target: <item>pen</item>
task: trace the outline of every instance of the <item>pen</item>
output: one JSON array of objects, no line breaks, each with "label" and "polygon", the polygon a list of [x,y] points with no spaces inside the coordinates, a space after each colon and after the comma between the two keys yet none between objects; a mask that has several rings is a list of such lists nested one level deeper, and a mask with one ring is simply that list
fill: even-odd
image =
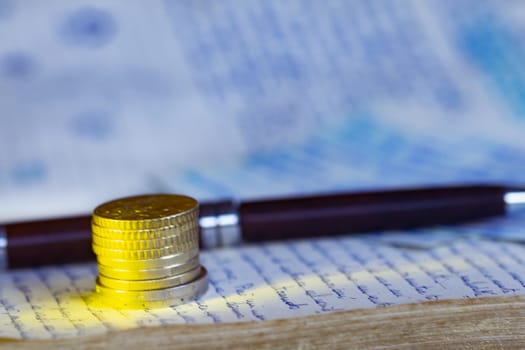
[{"label": "pen", "polygon": [[[508,208],[525,204],[525,189],[481,184],[387,190],[383,191],[342,193],[300,197],[253,200],[240,202],[225,200],[200,204],[199,222],[201,247],[205,249],[223,246],[232,246],[240,243],[312,237],[364,232],[403,229],[437,225],[454,224],[494,216],[504,215]],[[16,268],[94,260],[91,244],[90,216],[86,216],[7,224],[0,227],[0,268]]]}]

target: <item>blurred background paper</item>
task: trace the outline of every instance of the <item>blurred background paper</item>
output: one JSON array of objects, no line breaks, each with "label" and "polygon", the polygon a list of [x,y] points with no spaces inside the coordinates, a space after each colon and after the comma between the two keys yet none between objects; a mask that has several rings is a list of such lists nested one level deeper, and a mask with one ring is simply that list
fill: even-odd
[{"label": "blurred background paper", "polygon": [[367,188],[486,181],[522,182],[525,169],[525,3],[517,1],[318,1],[45,1],[1,0],[0,5],[0,222],[90,212],[95,205],[118,196],[164,191],[184,193],[204,199],[228,196],[258,197]]}]

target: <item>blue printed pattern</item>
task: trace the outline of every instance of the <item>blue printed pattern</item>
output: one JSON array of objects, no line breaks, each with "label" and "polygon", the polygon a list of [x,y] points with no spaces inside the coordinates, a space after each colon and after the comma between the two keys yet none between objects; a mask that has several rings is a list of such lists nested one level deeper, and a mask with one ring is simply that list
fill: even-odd
[{"label": "blue printed pattern", "polygon": [[61,27],[60,34],[65,42],[73,46],[83,46],[91,48],[97,48],[108,44],[116,33],[117,29],[116,24],[111,14],[103,10],[89,7],[79,9],[68,15]]},{"label": "blue printed pattern", "polygon": [[494,23],[489,19],[473,25],[469,28],[463,31],[464,35],[460,39],[459,45],[469,60],[489,78],[488,84],[499,90],[500,96],[509,103],[516,116],[525,119],[525,52],[521,44],[524,39],[516,34],[518,33],[509,32],[507,28],[498,23]]},{"label": "blue printed pattern", "polygon": [[[438,184],[463,182],[467,183],[494,182],[520,183],[525,169],[525,154],[521,150],[505,144],[483,139],[450,138],[446,144],[428,135],[408,138],[396,129],[382,125],[370,116],[352,117],[345,123],[320,131],[314,136],[297,145],[264,152],[257,152],[245,158],[235,167],[219,167],[195,169],[185,172],[180,181],[197,193],[209,194],[220,197],[236,195],[263,196],[267,195],[298,194],[308,192],[335,191],[345,189]],[[272,185],[276,177],[280,186]]]},{"label": "blue printed pattern", "polygon": [[500,7],[501,3],[492,0],[474,1],[469,0],[458,3],[453,1],[449,4],[441,7],[447,16],[456,16],[456,21],[450,24],[455,38],[454,43],[469,65],[480,72],[485,78],[486,87],[497,92],[500,98],[510,107],[514,116],[522,120],[525,116],[525,57],[525,50],[523,44],[523,27],[509,21],[514,15],[523,12],[522,4],[514,3],[504,9]]},{"label": "blue printed pattern", "polygon": [[31,78],[36,72],[36,64],[33,57],[23,52],[10,52],[3,57],[0,65],[2,68],[2,76],[7,79],[11,79],[16,80],[16,79],[23,80]]}]

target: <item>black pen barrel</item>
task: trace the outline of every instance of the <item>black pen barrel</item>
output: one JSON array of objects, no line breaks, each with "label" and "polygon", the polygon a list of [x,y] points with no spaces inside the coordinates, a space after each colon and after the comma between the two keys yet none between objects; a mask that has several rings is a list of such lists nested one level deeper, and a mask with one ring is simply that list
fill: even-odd
[{"label": "black pen barrel", "polygon": [[[325,236],[349,233],[412,228],[426,226],[451,224],[505,214],[506,205],[503,198],[508,188],[500,186],[479,185],[472,186],[438,187],[419,189],[410,189],[344,194],[335,194],[285,199],[270,199],[242,202],[238,207],[231,201],[203,204],[201,214],[215,216],[227,218],[228,229],[222,226],[211,231],[219,234],[214,246],[235,244],[226,239],[226,234],[238,224],[240,228],[242,241],[249,242]],[[94,260],[91,244],[90,215],[77,217],[11,224],[0,227],[4,232],[7,243],[7,268],[16,268]],[[230,209],[237,212],[238,222],[229,220]],[[204,229],[201,222],[201,240]]]},{"label": "black pen barrel", "polygon": [[5,226],[7,245],[7,267],[12,268],[19,268],[87,261],[95,261],[95,256],[91,248],[91,239],[90,216],[83,216],[81,217],[75,217],[59,219],[53,219],[31,222],[10,224]]},{"label": "black pen barrel", "polygon": [[387,191],[329,195],[288,199],[260,200],[242,203],[239,208],[242,236],[244,241],[251,242],[351,233],[415,228],[425,226],[453,224],[504,214],[506,209],[504,199],[506,187],[491,185],[439,187],[420,189],[394,190]]}]

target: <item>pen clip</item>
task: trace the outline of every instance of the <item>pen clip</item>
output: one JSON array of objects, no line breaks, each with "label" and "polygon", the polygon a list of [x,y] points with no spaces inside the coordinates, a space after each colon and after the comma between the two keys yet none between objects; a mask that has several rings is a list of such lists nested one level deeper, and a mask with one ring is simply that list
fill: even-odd
[{"label": "pen clip", "polygon": [[206,204],[201,206],[199,223],[201,234],[201,246],[206,249],[235,245],[241,242],[241,234],[239,224],[239,219],[237,207],[233,201],[229,200],[225,200]]}]

